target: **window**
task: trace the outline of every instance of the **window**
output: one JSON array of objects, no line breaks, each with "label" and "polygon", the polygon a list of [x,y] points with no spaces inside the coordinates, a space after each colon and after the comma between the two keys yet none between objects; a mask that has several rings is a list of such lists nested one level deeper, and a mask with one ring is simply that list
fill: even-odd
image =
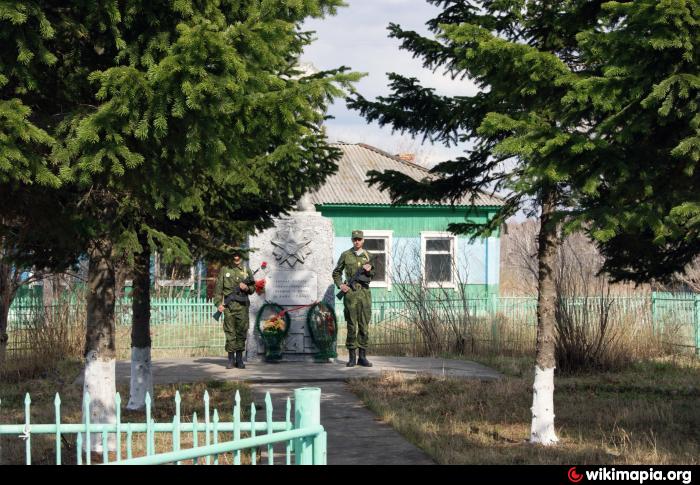
[{"label": "window", "polygon": [[375,264],[375,275],[369,287],[384,287],[391,291],[390,263],[391,265],[391,247],[393,231],[371,230],[364,230],[364,243],[363,248],[369,251],[373,255]]},{"label": "window", "polygon": [[424,284],[428,287],[443,287],[452,288],[456,287],[455,236],[449,233],[439,232],[421,232],[422,273]]},{"label": "window", "polygon": [[159,254],[156,253],[155,258],[155,282],[156,286],[187,286],[194,287],[195,268],[196,267],[177,263],[167,264],[163,262]]}]

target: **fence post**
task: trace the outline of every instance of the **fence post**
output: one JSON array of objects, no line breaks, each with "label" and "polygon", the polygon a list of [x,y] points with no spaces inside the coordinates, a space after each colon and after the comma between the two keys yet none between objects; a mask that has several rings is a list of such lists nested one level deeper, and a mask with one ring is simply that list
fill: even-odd
[{"label": "fence post", "polygon": [[327,465],[327,433],[324,431],[313,438],[313,465]]},{"label": "fence post", "polygon": [[30,416],[30,407],[31,401],[30,394],[26,392],[25,401],[24,399],[25,407],[25,431],[23,435],[25,440],[25,444],[26,464],[31,466],[31,439]]},{"label": "fence post", "polygon": [[651,321],[652,335],[656,337],[656,296],[654,291],[652,291],[651,296]]},{"label": "fence post", "polygon": [[492,293],[487,293],[487,313],[491,321],[492,345],[494,349],[498,348],[499,337],[498,332],[498,324],[496,316],[496,295]]},{"label": "fence post", "polygon": [[700,357],[700,295],[695,294],[694,303],[694,312],[693,319],[694,323],[695,343],[695,350],[696,356]]},{"label": "fence post", "polygon": [[[294,390],[295,412],[294,429],[301,429],[320,424],[320,400],[321,392],[320,388],[299,388]],[[300,438],[296,440],[294,445],[295,457],[295,463],[298,465],[309,465],[314,463],[314,449],[317,445],[320,449],[323,449],[323,438],[320,436],[310,438]]]}]

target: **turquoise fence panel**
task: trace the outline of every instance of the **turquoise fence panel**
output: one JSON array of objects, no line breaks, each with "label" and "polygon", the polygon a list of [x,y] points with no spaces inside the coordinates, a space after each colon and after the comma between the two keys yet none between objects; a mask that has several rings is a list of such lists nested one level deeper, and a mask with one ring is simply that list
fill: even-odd
[{"label": "turquoise fence panel", "polygon": [[[116,423],[90,423],[90,396],[86,393],[82,399],[84,421],[80,423],[61,423],[61,399],[57,393],[54,402],[56,420],[52,423],[31,423],[31,396],[26,394],[24,402],[25,420],[24,424],[0,424],[0,438],[24,440],[25,454],[25,464],[32,464],[32,435],[55,435],[55,464],[63,464],[62,443],[68,436],[75,435],[77,464],[91,464],[93,457],[90,451],[102,453],[102,464],[108,464],[114,455],[113,464],[151,464],[172,463],[181,464],[186,460],[193,460],[193,464],[199,464],[202,457],[207,464],[219,464],[221,454],[233,452],[233,464],[238,465],[242,463],[241,451],[250,450],[250,464],[258,464],[258,448],[265,447],[269,464],[274,464],[275,445],[283,446],[287,464],[292,464],[292,454],[295,464],[307,464],[326,465],[327,437],[321,422],[320,406],[321,392],[319,388],[299,388],[294,391],[294,420],[290,419],[291,399],[286,399],[286,417],[284,421],[272,421],[273,408],[270,393],[265,396],[266,420],[261,422],[255,420],[255,405],[251,404],[251,421],[242,421],[240,395],[237,390],[234,400],[232,421],[220,421],[218,409],[213,410],[211,422],[208,395],[206,391],[204,397],[205,423],[199,422],[195,411],[190,422],[181,420],[180,405],[181,399],[178,391],[175,396],[175,414],[170,422],[157,423],[152,416],[150,394],[146,396],[145,423],[121,423],[121,401],[118,392],[115,396]],[[145,455],[140,457],[134,457],[133,442],[135,435],[145,436]],[[156,434],[171,437],[171,451],[157,450]],[[182,435],[191,435],[192,448],[182,449]],[[233,439],[221,442],[219,438],[220,433],[232,433]],[[200,431],[205,433],[205,444],[200,447],[198,437]],[[125,458],[121,446],[126,448]]]},{"label": "turquoise fence panel", "polygon": [[264,445],[297,440],[310,440],[312,444],[310,451],[311,457],[305,455],[299,458],[296,464],[301,465],[325,465],[326,448],[326,434],[323,427],[319,425],[253,437],[200,447],[135,458],[109,463],[111,465],[153,465],[171,463],[190,459],[195,460],[203,456],[208,456],[230,452],[238,453],[245,449],[254,449]]},{"label": "turquoise fence panel", "polygon": [[654,333],[666,343],[676,347],[694,348],[696,353],[700,353],[700,343],[697,338],[697,303],[698,295],[690,293],[653,292],[651,298],[651,320]]},{"label": "turquoise fence panel", "polygon": [[[492,342],[502,341],[502,325],[520,326],[524,335],[533,331],[537,321],[537,297],[508,297],[490,293],[479,295],[463,294],[459,299],[456,292],[435,291],[418,300],[387,299],[377,298],[372,305],[370,343],[376,349],[414,341],[416,337],[416,325],[426,319],[441,319],[443,326],[453,325],[458,319],[460,325],[482,326]],[[655,335],[672,347],[692,349],[700,353],[700,312],[697,301],[700,295],[681,293],[662,293],[654,292],[640,295],[601,297],[573,297],[564,299],[562,303],[573,312],[598,311],[604,302],[618,315],[629,319],[640,328],[650,327]],[[158,352],[194,355],[220,355],[224,346],[225,337],[220,324],[210,316],[216,308],[210,300],[199,298],[175,298],[153,297],[151,303],[151,330],[152,350]],[[74,327],[76,332],[84,334],[85,303],[74,294],[68,294],[46,307],[40,298],[29,296],[15,299],[10,309],[8,327],[8,354],[30,352],[33,347],[32,333],[47,322],[63,322]],[[117,302],[115,311],[117,347],[124,359],[130,347],[131,299],[125,296]],[[346,329],[342,301],[336,301],[336,312],[339,324],[338,345],[343,346]]]}]

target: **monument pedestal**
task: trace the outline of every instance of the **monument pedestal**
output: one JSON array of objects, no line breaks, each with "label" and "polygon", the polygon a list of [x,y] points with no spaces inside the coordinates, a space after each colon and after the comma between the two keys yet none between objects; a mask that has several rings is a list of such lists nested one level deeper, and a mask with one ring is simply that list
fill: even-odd
[{"label": "monument pedestal", "polygon": [[[275,226],[249,238],[248,245],[252,250],[249,262],[251,270],[258,269],[263,261],[267,262],[265,294],[252,296],[249,310],[250,324],[246,348],[247,360],[263,360],[265,351],[264,344],[256,329],[258,312],[265,302],[278,304],[286,309],[322,301],[333,309],[335,304],[334,286],[332,278],[334,247],[334,235],[332,221],[313,211],[299,211],[275,220]],[[291,322],[284,345],[282,361],[303,361],[314,362],[318,352],[306,323],[309,307],[288,312]],[[260,279],[260,271],[256,277]]]}]

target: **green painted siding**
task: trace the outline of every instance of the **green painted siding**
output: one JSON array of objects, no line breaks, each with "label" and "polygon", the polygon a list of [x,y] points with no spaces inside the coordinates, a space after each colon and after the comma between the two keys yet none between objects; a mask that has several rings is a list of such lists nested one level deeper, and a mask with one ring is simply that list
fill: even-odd
[{"label": "green painted siding", "polygon": [[[468,221],[485,223],[495,212],[495,208],[488,207],[466,208],[453,208],[442,206],[401,206],[397,207],[385,206],[355,206],[321,205],[316,208],[324,216],[332,219],[336,236],[341,237],[346,234],[349,238],[352,230],[360,227],[364,229],[393,230],[394,237],[414,237],[419,235],[421,231],[446,231],[449,223],[458,223]],[[498,237],[497,233],[491,237]]]},{"label": "green painted siding", "polygon": [[[408,277],[419,276],[406,273],[407,265],[402,265],[403,270],[397,272],[397,263],[406,261],[405,257],[416,258],[416,270],[419,271],[421,246],[420,234],[424,231],[446,231],[449,224],[470,221],[482,224],[495,214],[496,207],[451,208],[447,206],[401,206],[397,207],[373,205],[321,205],[316,208],[325,216],[332,220],[335,233],[335,252],[334,257],[336,261],[341,252],[351,247],[350,234],[354,229],[392,231],[392,272],[394,276],[393,283],[396,284]],[[481,237],[472,242],[467,234],[459,236],[455,248],[460,282],[465,283],[473,295],[488,293],[490,287],[497,288],[500,253],[499,234],[493,234],[487,239]],[[383,288],[372,288],[373,296],[382,299],[396,299],[397,291],[388,291]]]}]

